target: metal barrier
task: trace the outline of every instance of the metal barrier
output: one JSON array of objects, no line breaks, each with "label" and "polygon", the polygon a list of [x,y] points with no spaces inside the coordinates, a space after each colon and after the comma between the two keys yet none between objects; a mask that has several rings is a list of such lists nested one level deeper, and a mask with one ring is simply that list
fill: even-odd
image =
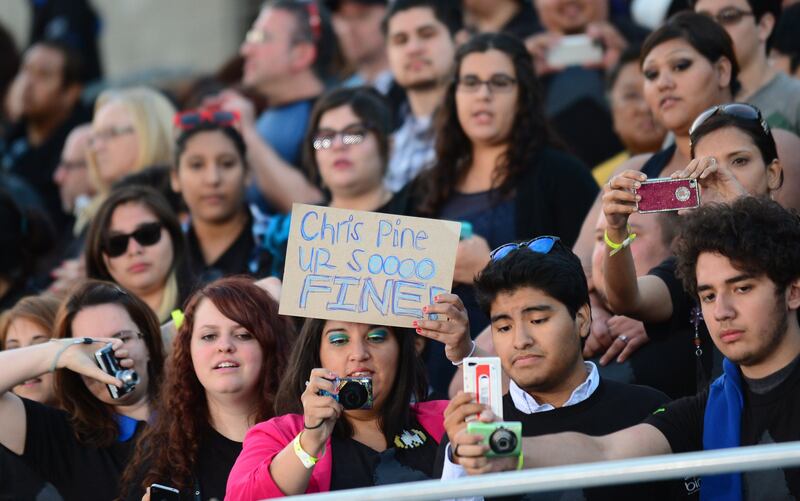
[{"label": "metal barrier", "polygon": [[430,480],[293,497],[318,501],[345,501],[432,500],[476,496],[496,496],[600,486],[690,477],[713,474],[769,469],[800,465],[800,442],[791,442],[688,453],[645,457],[614,461],[591,463],[473,476],[451,481]]}]

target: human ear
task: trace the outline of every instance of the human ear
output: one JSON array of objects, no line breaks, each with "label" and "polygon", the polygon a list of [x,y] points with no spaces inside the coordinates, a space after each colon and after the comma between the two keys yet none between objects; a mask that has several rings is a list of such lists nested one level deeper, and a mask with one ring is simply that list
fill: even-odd
[{"label": "human ear", "polygon": [[783,181],[783,168],[779,159],[774,159],[767,167],[767,180],[768,192],[771,193],[781,188]]},{"label": "human ear", "polygon": [[178,176],[178,166],[176,166],[170,170],[170,185],[173,192],[177,193],[181,193],[180,182]]},{"label": "human ear", "polygon": [[796,279],[789,283],[786,293],[787,299],[787,304],[790,310],[795,310],[800,309],[800,277],[796,278]]},{"label": "human ear", "polygon": [[764,13],[761,18],[757,24],[759,42],[766,43],[773,31],[776,23],[776,19],[772,13]]},{"label": "human ear", "polygon": [[577,310],[576,315],[576,323],[578,330],[579,336],[582,338],[586,338],[589,336],[591,325],[591,309],[590,304],[586,303]]},{"label": "human ear", "polygon": [[720,57],[716,64],[717,74],[718,72],[719,84],[720,88],[726,88],[730,86],[732,78],[732,63],[728,58],[723,56],[724,57]]}]

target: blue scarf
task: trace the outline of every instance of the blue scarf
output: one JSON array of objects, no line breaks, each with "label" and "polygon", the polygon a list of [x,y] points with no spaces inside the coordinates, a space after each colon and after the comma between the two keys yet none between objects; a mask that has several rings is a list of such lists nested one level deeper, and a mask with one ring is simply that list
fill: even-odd
[{"label": "blue scarf", "polygon": [[[703,450],[708,450],[735,447],[740,446],[741,418],[743,406],[742,379],[737,366],[725,358],[723,362],[723,374],[712,383],[710,387],[704,416],[703,439]],[[723,474],[704,476],[701,481],[701,501],[721,500],[730,501],[742,501],[742,478],[740,473]]]}]

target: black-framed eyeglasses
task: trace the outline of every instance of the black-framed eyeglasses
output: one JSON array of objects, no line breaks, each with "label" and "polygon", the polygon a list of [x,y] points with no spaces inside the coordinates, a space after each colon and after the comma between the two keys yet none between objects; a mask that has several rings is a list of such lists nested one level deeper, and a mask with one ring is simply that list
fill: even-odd
[{"label": "black-framed eyeglasses", "polygon": [[370,129],[364,124],[353,124],[340,131],[329,129],[320,129],[314,135],[312,139],[312,145],[315,150],[325,150],[332,147],[337,138],[341,138],[342,144],[348,146],[360,144],[365,138]]},{"label": "black-framed eyeglasses", "polygon": [[536,253],[547,254],[551,252],[553,248],[561,239],[556,236],[540,236],[525,242],[517,243],[515,242],[503,244],[495,249],[489,254],[492,261],[497,261],[502,259],[515,250],[523,248],[527,248]]},{"label": "black-framed eyeglasses", "polygon": [[713,116],[719,114],[729,115],[740,119],[753,121],[758,123],[761,127],[765,135],[771,135],[769,126],[764,119],[759,109],[749,104],[743,103],[730,103],[713,106],[700,113],[691,126],[689,130],[689,135],[693,136],[697,129]]},{"label": "black-framed eyeglasses", "polygon": [[508,93],[512,91],[517,82],[517,80],[509,75],[500,73],[492,75],[488,80],[483,80],[473,75],[466,75],[457,79],[457,85],[459,90],[466,93],[477,93],[483,85],[486,85],[490,93]]},{"label": "black-framed eyeglasses", "polygon": [[124,345],[135,339],[141,339],[144,337],[143,334],[137,331],[129,330],[121,330],[109,336],[109,337],[121,340]]},{"label": "black-framed eyeglasses", "polygon": [[723,26],[731,26],[739,23],[745,16],[754,16],[753,11],[747,11],[733,7],[723,9],[714,15],[707,13],[703,13],[714,20],[719,24]]},{"label": "black-framed eyeglasses", "polygon": [[132,238],[138,243],[143,246],[150,246],[154,245],[160,241],[162,225],[160,222],[153,222],[140,225],[136,230],[128,234],[116,234],[106,237],[104,245],[104,251],[109,257],[114,258],[123,255],[127,250],[130,238]]}]

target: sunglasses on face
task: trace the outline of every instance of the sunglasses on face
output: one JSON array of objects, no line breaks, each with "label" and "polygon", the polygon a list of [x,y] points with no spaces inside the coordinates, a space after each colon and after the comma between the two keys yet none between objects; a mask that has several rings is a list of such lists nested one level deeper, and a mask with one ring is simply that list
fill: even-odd
[{"label": "sunglasses on face", "polygon": [[341,138],[342,144],[346,146],[356,145],[363,142],[369,130],[364,124],[353,124],[340,131],[336,131],[331,129],[320,129],[314,135],[312,141],[313,148],[316,150],[325,150],[332,147],[337,138]]},{"label": "sunglasses on face", "polygon": [[754,16],[753,11],[746,11],[734,7],[728,8],[722,10],[715,15],[706,14],[722,26],[731,26],[740,22],[743,17],[748,16]]},{"label": "sunglasses on face", "polygon": [[534,252],[542,254],[549,254],[553,248],[561,239],[555,236],[541,236],[528,241],[519,243],[514,242],[501,245],[490,253],[490,259],[493,261],[501,260],[514,250],[525,248],[529,249]]},{"label": "sunglasses on face", "polygon": [[190,110],[176,114],[173,121],[175,126],[183,131],[190,130],[203,124],[208,124],[223,127],[230,127],[239,121],[239,115],[237,111],[215,110],[206,110]]},{"label": "sunglasses on face", "polygon": [[162,225],[159,221],[140,225],[136,230],[128,234],[115,234],[106,238],[104,245],[104,251],[108,257],[114,258],[123,255],[127,250],[130,238],[133,238],[136,242],[142,246],[150,246],[154,245],[160,241]]},{"label": "sunglasses on face", "polygon": [[490,93],[507,93],[511,92],[516,84],[517,80],[507,74],[494,74],[487,80],[482,80],[476,76],[472,75],[468,75],[461,77],[457,80],[458,89],[466,93],[477,93],[483,85],[486,85]]},{"label": "sunglasses on face", "polygon": [[689,130],[690,136],[694,135],[697,129],[713,116],[720,114],[732,116],[740,119],[757,122],[767,136],[771,135],[769,126],[763,118],[759,109],[751,105],[743,103],[729,103],[731,104],[716,105],[702,112],[695,120]]}]

